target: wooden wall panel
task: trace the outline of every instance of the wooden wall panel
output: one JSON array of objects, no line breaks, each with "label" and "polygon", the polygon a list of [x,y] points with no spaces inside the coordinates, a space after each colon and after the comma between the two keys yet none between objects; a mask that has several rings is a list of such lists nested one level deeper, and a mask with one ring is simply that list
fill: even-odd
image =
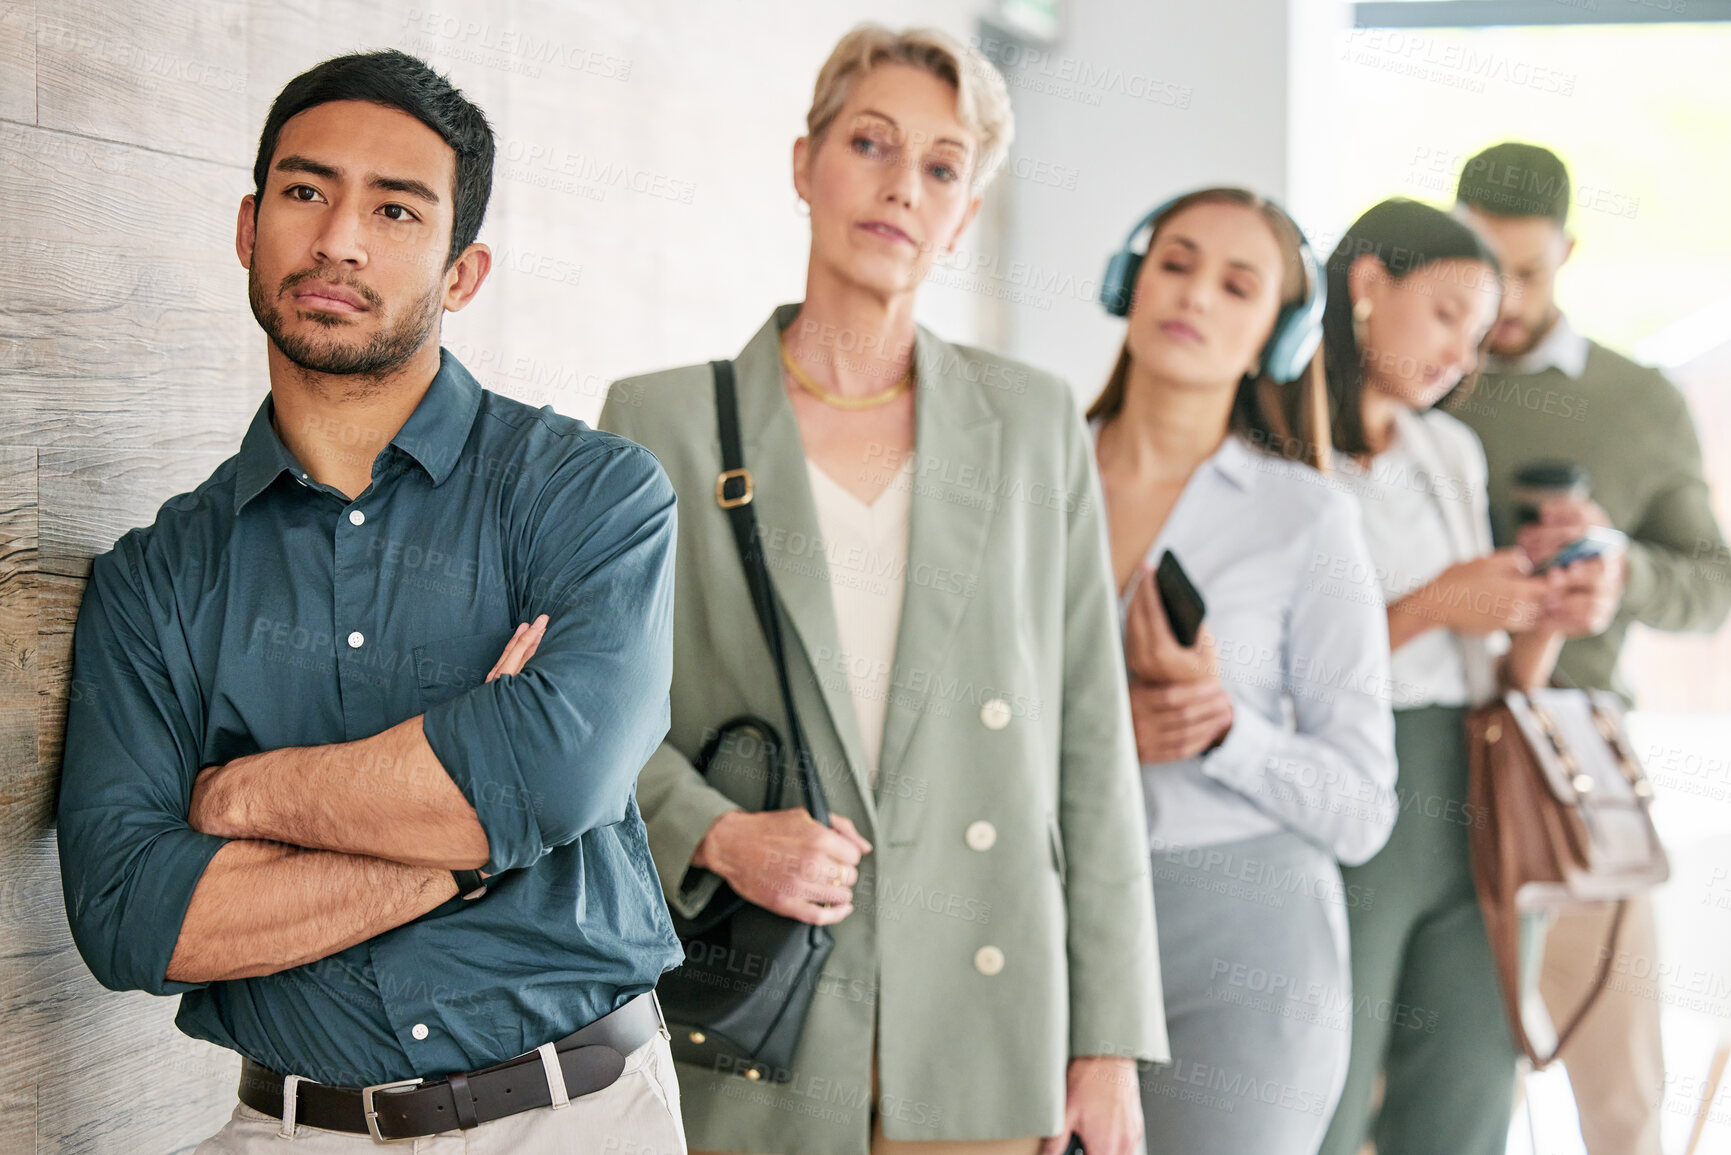
[{"label": "wooden wall panel", "polygon": [[[232,245],[234,213],[247,187],[243,22],[239,5],[59,2],[39,28],[34,4],[0,10],[0,1153],[189,1152],[232,1112],[238,1061],[231,1053],[184,1037],[172,1026],[178,1000],[103,991],[78,955],[66,924],[52,820],[69,687],[70,641],[90,561],[130,527],[150,523],[163,499],[193,487],[233,450],[266,389],[262,349]],[[233,76],[190,68],[228,54]]]},{"label": "wooden wall panel", "polygon": [[25,1044],[0,1048],[0,1086],[19,1093],[0,1101],[0,1151],[110,1155],[117,1153],[188,1152],[219,1127],[233,1108],[239,1061],[232,1053],[183,1036],[172,1026],[177,1000],[103,991],[78,957],[67,928],[53,836],[49,831],[22,848],[13,847],[0,893],[0,1014],[8,1038]]},{"label": "wooden wall panel", "polygon": [[0,123],[0,227],[0,442],[26,445],[203,449],[233,448],[264,393],[260,340],[246,300],[246,277],[233,252],[233,216],[247,185],[241,170],[65,134]]},{"label": "wooden wall panel", "polygon": [[37,754],[36,708],[38,523],[37,498],[37,451],[26,448],[0,448],[0,879],[14,873],[5,867],[7,853],[36,835],[48,822],[51,795],[41,775]]},{"label": "wooden wall panel", "polygon": [[179,154],[230,162],[243,151],[251,129],[246,116],[246,5],[240,0],[135,0],[122,4],[106,0],[53,0],[37,13],[38,125]]},{"label": "wooden wall panel", "polygon": [[36,0],[23,0],[0,5],[0,119],[34,124],[36,116]]}]

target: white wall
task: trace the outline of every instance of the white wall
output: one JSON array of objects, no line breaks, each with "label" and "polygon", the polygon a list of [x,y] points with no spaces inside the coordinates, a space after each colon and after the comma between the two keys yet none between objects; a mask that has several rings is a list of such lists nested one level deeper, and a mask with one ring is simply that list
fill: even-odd
[{"label": "white wall", "polygon": [[[495,275],[469,310],[447,320],[446,342],[489,387],[593,421],[609,382],[622,375],[733,354],[779,303],[801,297],[809,231],[796,212],[790,158],[819,68],[838,37],[859,20],[932,24],[965,38],[972,29],[977,0],[799,3],[792,0],[640,0],[627,4],[330,1],[306,6],[260,6],[254,10],[248,122],[255,135],[281,83],[319,59],[358,46],[395,46],[422,56],[451,77],[489,116],[500,142],[493,199],[481,236],[496,252]],[[974,337],[971,310],[935,300],[924,318],[960,339]]]},{"label": "white wall", "polygon": [[1311,206],[1325,203],[1331,174],[1324,117],[1333,31],[1346,19],[1346,7],[1328,0],[1217,0],[1208,4],[1128,3],[1123,0],[1072,0],[1064,42],[1027,58],[997,42],[987,42],[988,55],[1006,63],[1019,125],[1007,190],[1006,254],[994,269],[1008,290],[1005,347],[1015,355],[1064,375],[1084,398],[1097,393],[1121,344],[1123,323],[1107,317],[1097,302],[1099,275],[1135,220],[1163,199],[1203,184],[1241,184],[1285,201],[1308,231],[1327,234],[1332,222],[1311,223]]}]

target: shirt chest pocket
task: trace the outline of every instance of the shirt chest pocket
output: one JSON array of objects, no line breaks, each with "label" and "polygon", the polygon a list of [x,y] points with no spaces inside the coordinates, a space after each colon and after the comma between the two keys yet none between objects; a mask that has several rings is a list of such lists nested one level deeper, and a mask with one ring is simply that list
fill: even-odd
[{"label": "shirt chest pocket", "polygon": [[415,675],[421,711],[468,691],[481,684],[500,657],[512,635],[511,630],[498,629],[444,639],[413,648]]}]

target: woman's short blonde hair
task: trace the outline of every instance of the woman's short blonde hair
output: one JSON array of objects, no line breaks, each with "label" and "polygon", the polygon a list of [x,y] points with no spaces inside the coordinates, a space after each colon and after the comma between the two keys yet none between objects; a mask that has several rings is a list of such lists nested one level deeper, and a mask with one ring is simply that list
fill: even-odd
[{"label": "woman's short blonde hair", "polygon": [[974,159],[971,187],[977,192],[986,186],[1003,163],[1014,133],[1013,116],[1004,78],[984,56],[939,29],[917,28],[896,32],[875,23],[861,23],[841,38],[819,73],[807,119],[807,133],[814,149],[841,111],[859,79],[882,64],[904,64],[929,73],[951,85],[956,91],[958,119],[978,140],[978,154]]}]

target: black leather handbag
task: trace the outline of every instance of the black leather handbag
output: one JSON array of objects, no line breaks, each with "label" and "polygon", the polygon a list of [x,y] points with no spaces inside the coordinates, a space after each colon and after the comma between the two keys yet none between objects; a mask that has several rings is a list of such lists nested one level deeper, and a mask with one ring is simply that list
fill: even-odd
[{"label": "black leather handbag", "polygon": [[[724,884],[696,918],[672,918],[685,952],[684,964],[662,977],[657,988],[671,1035],[674,1058],[756,1081],[785,1082],[791,1077],[791,1065],[821,970],[834,945],[828,929],[778,915],[743,899]],[[792,744],[790,750],[775,727],[757,715],[742,715],[725,722],[709,737],[693,764],[706,778],[721,759],[759,761],[766,786],[762,810],[781,809],[785,778],[784,761],[790,751],[808,811],[816,822],[829,826],[829,811],[794,705],[774,596],[756,530],[751,474],[744,466],[731,361],[712,363],[723,469],[716,482],[716,502],[727,512],[743,564],[753,606],[776,669],[781,699]]]}]

